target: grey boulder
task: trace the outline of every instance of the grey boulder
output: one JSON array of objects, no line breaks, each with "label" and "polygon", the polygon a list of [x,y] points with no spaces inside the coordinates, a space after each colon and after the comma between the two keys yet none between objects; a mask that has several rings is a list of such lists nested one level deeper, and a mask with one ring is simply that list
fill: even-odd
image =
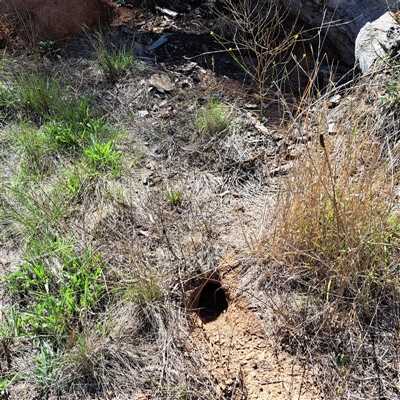
[{"label": "grey boulder", "polygon": [[321,39],[326,38],[335,49],[343,62],[349,65],[353,64],[355,60],[354,51],[354,45],[358,34],[361,28],[368,22],[374,21],[387,11],[399,9],[400,4],[400,0],[279,0],[284,7],[289,7],[291,14],[298,17],[301,21],[305,22],[315,29],[321,28]]},{"label": "grey boulder", "polygon": [[360,31],[356,39],[355,46],[355,58],[362,72],[366,73],[371,70],[372,67],[377,65],[377,61],[384,61],[396,56],[400,49],[400,25],[393,17],[393,13],[387,12],[373,22],[368,22]]}]

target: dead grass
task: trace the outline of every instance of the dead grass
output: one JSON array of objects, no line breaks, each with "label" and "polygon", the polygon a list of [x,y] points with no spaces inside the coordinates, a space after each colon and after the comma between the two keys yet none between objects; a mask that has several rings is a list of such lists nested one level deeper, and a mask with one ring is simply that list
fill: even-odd
[{"label": "dead grass", "polygon": [[396,347],[399,324],[399,247],[398,179],[399,147],[394,138],[396,134],[396,117],[394,109],[379,107],[379,99],[382,94],[382,77],[377,77],[366,91],[362,81],[348,92],[343,93],[341,108],[345,112],[336,120],[344,122],[335,125],[335,134],[328,134],[328,125],[336,111],[329,109],[327,99],[322,98],[293,120],[293,128],[304,150],[294,161],[291,171],[281,181],[277,193],[268,200],[264,214],[264,224],[261,235],[262,251],[266,257],[263,261],[266,275],[260,282],[261,289],[270,295],[260,295],[280,323],[275,326],[285,348],[304,357],[311,363],[318,363],[330,379],[320,379],[321,389],[333,397],[353,398],[356,394],[370,398],[398,393],[398,388],[391,382],[397,363],[391,354],[383,355],[385,345],[392,349]]}]

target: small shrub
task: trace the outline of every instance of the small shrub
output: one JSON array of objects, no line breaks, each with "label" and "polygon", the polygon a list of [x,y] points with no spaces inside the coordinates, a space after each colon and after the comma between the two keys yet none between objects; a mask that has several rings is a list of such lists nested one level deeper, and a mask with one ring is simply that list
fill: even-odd
[{"label": "small shrub", "polygon": [[225,26],[225,31],[220,36],[211,31],[211,35],[220,44],[238,65],[251,79],[257,85],[258,93],[260,97],[260,120],[264,122],[264,105],[267,94],[274,84],[282,82],[288,76],[287,66],[296,43],[299,37],[299,32],[295,34],[296,20],[289,23],[290,7],[284,7],[279,1],[249,0],[238,1],[232,0],[223,1],[227,13],[219,12],[218,15],[221,21],[221,26]]}]

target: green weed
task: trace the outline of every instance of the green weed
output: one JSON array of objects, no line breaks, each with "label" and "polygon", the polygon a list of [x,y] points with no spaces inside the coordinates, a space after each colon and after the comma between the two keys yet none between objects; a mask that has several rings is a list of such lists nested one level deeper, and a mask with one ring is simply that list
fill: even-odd
[{"label": "green weed", "polygon": [[89,164],[90,165],[97,170],[102,171],[106,168],[110,168],[116,176],[120,171],[120,165],[121,153],[115,149],[114,142],[110,140],[104,145],[94,142],[89,149],[85,150],[85,154]]},{"label": "green weed", "polygon": [[36,122],[41,122],[47,117],[56,115],[58,110],[63,110],[65,106],[70,101],[70,88],[64,85],[55,77],[50,77],[43,74],[36,70],[30,71],[17,72],[15,78],[14,86],[9,89],[13,94],[9,103],[25,114],[28,118],[32,118]]},{"label": "green weed", "polygon": [[8,282],[10,293],[19,299],[21,306],[19,313],[26,331],[23,333],[34,337],[43,338],[58,346],[65,345],[73,330],[79,330],[81,317],[89,310],[93,311],[99,307],[105,288],[100,257],[93,254],[91,246],[79,255],[72,249],[73,241],[66,242],[48,235],[44,241],[31,242],[29,251],[31,255],[26,257],[25,261],[18,270],[10,274],[5,278]]},{"label": "green weed", "polygon": [[169,203],[173,206],[175,206],[179,205],[182,201],[182,196],[179,190],[180,189],[171,190],[173,189],[167,189],[165,193],[166,198]]},{"label": "green weed", "polygon": [[2,186],[2,191],[0,198],[2,212],[1,217],[7,225],[15,224],[14,229],[20,235],[23,231],[25,239],[37,235],[41,235],[42,232],[48,232],[48,230],[57,226],[62,218],[67,215],[68,206],[65,202],[64,194],[56,190],[47,191],[37,183],[29,184],[22,182],[12,182]]},{"label": "green weed", "polygon": [[34,368],[35,376],[28,379],[33,381],[44,391],[48,389],[56,378],[57,370],[60,364],[60,358],[53,349],[51,344],[45,341],[40,344],[39,348],[40,354],[34,357],[34,361],[35,363]]},{"label": "green weed", "polygon": [[[16,341],[21,338],[25,337],[25,322],[24,320],[16,309],[15,306],[11,305],[7,312],[1,311],[0,332],[0,352],[6,359],[10,359],[11,350]],[[8,378],[2,382],[0,382],[0,393],[5,390],[9,382]],[[6,387],[2,389],[2,385]]]},{"label": "green weed", "polygon": [[0,382],[0,396],[3,396],[4,398],[8,398],[8,388],[12,383],[13,381],[17,379],[20,374],[21,373],[17,373],[9,374],[6,373],[2,374],[2,379]]},{"label": "green weed", "polygon": [[50,40],[47,40],[43,41],[39,41],[38,46],[38,53],[40,57],[46,57],[51,59],[56,58],[61,58],[60,54],[60,48],[57,47],[54,41]]},{"label": "green weed", "polygon": [[71,202],[76,204],[82,202],[86,196],[90,194],[92,190],[93,185],[97,177],[95,173],[84,164],[82,163],[77,163],[74,168],[68,169],[64,175],[60,177],[60,190],[67,192],[67,196],[70,198]]},{"label": "green weed", "polygon": [[60,148],[64,148],[77,151],[82,151],[89,141],[97,140],[108,127],[107,123],[104,116],[97,118],[93,116],[89,109],[87,98],[79,101],[72,107],[67,107],[60,111],[55,117],[50,119],[42,128],[43,133],[50,143],[55,145]]}]

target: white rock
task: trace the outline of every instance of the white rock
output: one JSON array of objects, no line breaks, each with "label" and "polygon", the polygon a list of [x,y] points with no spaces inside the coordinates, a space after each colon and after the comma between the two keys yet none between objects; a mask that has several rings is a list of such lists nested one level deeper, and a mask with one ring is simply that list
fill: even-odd
[{"label": "white rock", "polygon": [[369,22],[360,30],[355,43],[355,57],[363,73],[367,73],[374,64],[376,60],[383,60],[396,54],[400,48],[400,25],[395,21],[390,12],[387,12],[376,20],[370,23]]},{"label": "white rock", "polygon": [[354,54],[354,45],[357,35],[362,27],[368,22],[374,21],[387,11],[392,10],[396,11],[400,4],[400,0],[280,0],[284,7],[289,7],[292,15],[297,16],[312,27],[317,28],[322,27],[321,32],[321,38],[326,38],[339,52],[341,59],[349,65],[353,64],[355,59]]}]

